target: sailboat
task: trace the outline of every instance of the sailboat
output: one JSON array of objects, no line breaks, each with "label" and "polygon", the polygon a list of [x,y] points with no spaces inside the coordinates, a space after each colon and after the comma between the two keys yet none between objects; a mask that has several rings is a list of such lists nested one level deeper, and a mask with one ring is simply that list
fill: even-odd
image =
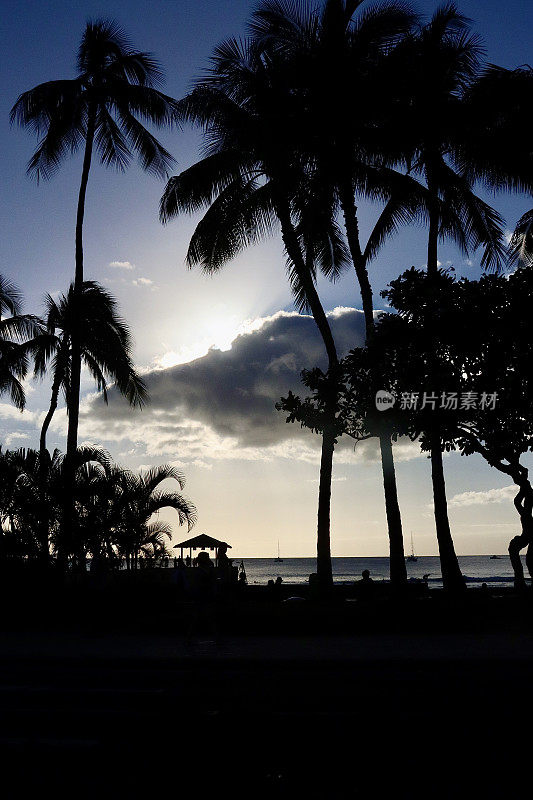
[{"label": "sailboat", "polygon": [[279,539],[278,541],[278,545],[277,556],[274,560],[275,563],[282,563],[283,561],[284,560],[280,558],[280,552],[279,543]]},{"label": "sailboat", "polygon": [[414,553],[413,538],[412,531],[411,533],[411,554],[406,557],[406,561],[409,562],[417,562],[417,558]]}]

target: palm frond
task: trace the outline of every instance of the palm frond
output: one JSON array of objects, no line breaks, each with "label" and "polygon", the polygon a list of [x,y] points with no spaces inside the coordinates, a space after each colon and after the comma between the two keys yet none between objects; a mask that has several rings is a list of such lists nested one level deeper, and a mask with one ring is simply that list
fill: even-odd
[{"label": "palm frond", "polygon": [[174,158],[163,146],[135,117],[125,105],[119,104],[117,108],[117,114],[131,149],[137,153],[142,169],[158,177],[164,178],[168,176],[169,171],[175,162]]},{"label": "palm frond", "polygon": [[23,298],[22,294],[18,287],[2,274],[0,274],[0,318],[7,312],[13,316],[17,316],[21,314]]},{"label": "palm frond", "polygon": [[97,112],[97,116],[95,134],[95,145],[100,154],[102,163],[106,166],[114,165],[119,171],[125,171],[131,160],[131,153],[120,129],[105,107],[100,107]]},{"label": "palm frond", "polygon": [[[160,220],[165,224],[172,218],[181,213],[193,213],[210,205],[216,197],[236,179],[244,179],[245,168],[242,162],[242,155],[239,151],[230,149],[222,151],[206,157],[178,175],[171,178],[168,182],[160,202]],[[253,173],[253,166],[249,171]]]},{"label": "palm frond", "polygon": [[525,213],[520,219],[511,237],[509,245],[510,255],[510,263],[513,264],[519,263],[526,266],[533,266],[533,209]]},{"label": "palm frond", "polygon": [[238,177],[222,191],[212,203],[197,226],[191,238],[186,257],[189,268],[199,264],[207,274],[215,272],[244,249],[271,234],[276,223],[270,182],[259,186],[255,180],[245,182]]}]

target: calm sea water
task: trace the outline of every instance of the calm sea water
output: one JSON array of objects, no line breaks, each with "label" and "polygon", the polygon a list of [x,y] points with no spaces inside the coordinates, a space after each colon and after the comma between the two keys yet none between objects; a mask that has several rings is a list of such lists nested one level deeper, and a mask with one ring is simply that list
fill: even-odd
[{"label": "calm sea water", "polygon": [[[285,583],[302,583],[307,582],[309,575],[316,570],[316,560],[312,558],[284,558],[280,564],[273,559],[243,558],[249,584],[266,584],[269,579],[275,579],[279,574]],[[493,559],[485,556],[459,556],[459,565],[468,585],[474,586],[485,582],[490,586],[498,586],[513,585],[513,572],[508,555]],[[333,573],[335,583],[349,583],[360,578],[363,570],[368,569],[373,580],[389,580],[389,559],[384,557],[357,557],[347,558],[333,557],[332,562]],[[420,556],[416,562],[407,562],[408,578],[422,578],[425,574],[429,574],[429,584],[437,588],[443,584],[438,556]],[[234,558],[233,564],[240,564],[240,559]],[[528,574],[523,560],[525,574]]]}]

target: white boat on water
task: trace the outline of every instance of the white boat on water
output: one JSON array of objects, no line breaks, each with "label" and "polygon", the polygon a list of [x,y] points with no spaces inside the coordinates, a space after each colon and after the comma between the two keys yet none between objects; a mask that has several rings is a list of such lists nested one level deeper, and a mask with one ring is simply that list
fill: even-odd
[{"label": "white boat on water", "polygon": [[282,563],[283,561],[284,560],[280,558],[280,554],[279,539],[278,541],[278,545],[277,556],[274,560],[275,563]]},{"label": "white boat on water", "polygon": [[417,562],[417,557],[415,556],[413,542],[413,536],[411,531],[411,554],[406,557],[406,561],[409,562]]}]

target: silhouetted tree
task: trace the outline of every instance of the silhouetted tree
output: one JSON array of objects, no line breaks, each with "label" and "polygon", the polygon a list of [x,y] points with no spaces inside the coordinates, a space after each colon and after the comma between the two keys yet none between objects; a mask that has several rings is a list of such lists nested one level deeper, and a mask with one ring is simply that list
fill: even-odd
[{"label": "silhouetted tree", "polygon": [[[512,478],[518,488],[515,505],[520,516],[522,533],[511,541],[509,551],[515,574],[515,585],[520,588],[524,586],[523,571],[519,554],[521,549],[528,547],[526,559],[529,571],[533,574],[533,491],[522,456],[533,449],[533,388],[530,377],[533,373],[533,338],[529,310],[533,295],[533,274],[529,268],[522,268],[507,276],[485,275],[478,281],[457,280],[441,270],[431,278],[413,267],[391,284],[384,294],[397,313],[381,315],[370,350],[375,350],[384,373],[384,386],[397,397],[393,410],[385,412],[398,432],[420,441],[423,450],[431,450],[431,417],[438,411],[442,450],[458,450],[465,455],[479,453],[492,466]],[[360,366],[361,356],[354,353],[355,359],[355,367]],[[427,386],[439,387],[437,392],[428,391]],[[446,567],[443,563],[443,581]]]},{"label": "silhouetted tree", "polygon": [[[39,144],[28,165],[28,173],[39,179],[52,177],[66,157],[84,147],[82,174],[77,206],[74,292],[83,292],[83,226],[88,178],[94,149],[99,153],[102,163],[123,171],[128,165],[134,152],[138,154],[142,168],[157,176],[164,177],[173,161],[172,157],[138,119],[160,126],[171,124],[174,101],[155,88],[162,80],[162,71],[151,54],[134,50],[118,25],[114,21],[99,20],[87,23],[78,52],[78,75],[74,79],[49,81],[21,94],[11,111],[11,120],[29,128],[40,138]],[[73,329],[71,343],[71,360],[69,417],[67,439],[67,462],[74,459],[77,443],[81,362],[81,331]]]},{"label": "silhouetted tree", "polygon": [[[424,180],[428,195],[426,209],[428,228],[427,270],[430,277],[436,277],[438,270],[438,239],[452,238],[465,253],[483,247],[481,266],[498,269],[505,251],[502,235],[502,221],[498,213],[476,195],[465,169],[466,149],[464,145],[466,139],[474,139],[475,135],[468,91],[480,74],[481,45],[479,39],[470,33],[468,20],[458,13],[456,6],[450,3],[439,7],[428,24],[423,26],[417,36],[407,38],[395,51],[403,84],[403,102],[398,102],[394,128],[398,157],[403,148],[405,163],[411,172]],[[436,528],[443,573],[448,588],[462,590],[464,586],[453,544],[448,517],[438,413],[431,419],[431,458]],[[400,211],[392,199],[382,214],[381,225],[385,232],[395,223],[394,216]],[[377,225],[369,244],[370,251],[383,234]],[[428,308],[428,315],[437,310]]]},{"label": "silhouetted tree", "polygon": [[[52,390],[50,404],[42,425],[40,439],[40,463],[43,469],[47,470],[46,439],[48,429],[58,404],[60,391],[64,394],[69,418],[79,398],[72,391],[71,379],[73,372],[74,347],[72,341],[77,340],[82,361],[93,378],[106,403],[108,382],[113,381],[119,393],[123,395],[132,406],[142,407],[147,400],[146,384],[135,371],[132,359],[132,342],[128,326],[118,314],[116,301],[107,291],[94,282],[84,281],[78,291],[72,283],[67,293],[56,300],[49,295],[45,297],[46,332],[35,340],[33,345],[34,369],[36,376],[43,377],[51,366],[52,374]],[[45,502],[41,523],[43,541],[48,537]]]},{"label": "silhouetted tree", "polygon": [[32,315],[22,314],[22,296],[18,288],[5,277],[0,274],[0,396],[8,392],[13,403],[21,412],[25,406],[25,394],[23,382],[27,374],[29,363],[29,351],[30,341],[41,334],[42,330],[41,320]]},{"label": "silhouetted tree", "polygon": [[[65,474],[65,458],[57,449],[51,454],[45,450],[44,465],[41,461],[41,453],[35,450],[22,448],[15,451],[6,451],[0,455],[0,471],[2,487],[0,494],[0,517],[4,534],[4,542],[7,538],[21,557],[43,560],[48,560],[50,545],[64,563],[69,555],[79,555],[80,549],[79,544],[70,534],[63,531],[61,520]],[[80,447],[76,453],[75,466],[75,486],[78,473],[89,462],[107,463],[108,457],[105,451],[92,447]],[[46,504],[50,536],[43,540],[39,535],[42,503]]]},{"label": "silhouetted tree", "polygon": [[[331,369],[339,362],[328,320],[316,290],[315,279],[317,267],[328,273],[335,273],[346,264],[346,254],[339,228],[327,204],[333,201],[326,193],[319,197],[327,206],[318,213],[319,203],[311,192],[300,153],[298,106],[288,81],[283,59],[267,52],[253,41],[229,40],[215,50],[211,71],[179,105],[179,118],[204,127],[207,153],[201,161],[169,181],[161,201],[161,218],[164,223],[181,212],[192,212],[207,208],[191,239],[187,255],[188,266],[200,265],[207,273],[215,272],[245,247],[261,239],[279,225],[288,260],[288,272],[298,309],[310,309],[322,337]],[[317,540],[317,569],[322,587],[331,587],[330,511],[332,461],[335,442],[334,424],[324,426],[322,441]]]}]

